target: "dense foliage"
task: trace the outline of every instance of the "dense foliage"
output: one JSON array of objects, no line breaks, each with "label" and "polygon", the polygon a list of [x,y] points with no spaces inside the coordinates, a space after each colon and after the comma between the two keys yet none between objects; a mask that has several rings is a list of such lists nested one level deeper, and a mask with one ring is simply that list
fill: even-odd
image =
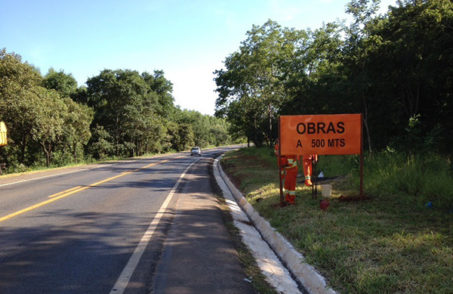
[{"label": "dense foliage", "polygon": [[165,78],[163,71],[156,71],[152,74],[128,70],[103,70],[99,75],[89,78],[85,86],[78,87],[75,79],[69,74],[51,69],[44,77],[32,65],[22,62],[20,55],[9,53],[4,48],[0,53],[0,120],[6,123],[8,130],[8,145],[0,149],[0,162],[5,162],[11,170],[17,170],[30,166],[61,165],[92,158],[103,159],[109,157],[137,156],[142,154],[185,150],[194,145],[203,146],[231,143],[231,138],[228,132],[228,123],[223,119],[201,114],[195,111],[183,110],[174,105],[172,94],[172,83]]},{"label": "dense foliage", "polygon": [[364,118],[365,142],[369,150],[387,148],[399,149],[403,151],[426,150],[451,154],[453,141],[453,10],[453,3],[449,0],[410,0],[398,1],[397,7],[390,7],[385,15],[377,15],[379,0],[352,0],[346,9],[353,17],[354,21],[348,27],[341,23],[329,23],[316,30],[299,30],[284,28],[270,20],[261,26],[253,26],[238,50],[224,60],[225,69],[215,71],[218,96],[215,115],[227,118],[236,134],[245,136],[259,146],[265,143],[270,144],[277,136],[277,116],[288,114],[351,113],[363,112]]}]

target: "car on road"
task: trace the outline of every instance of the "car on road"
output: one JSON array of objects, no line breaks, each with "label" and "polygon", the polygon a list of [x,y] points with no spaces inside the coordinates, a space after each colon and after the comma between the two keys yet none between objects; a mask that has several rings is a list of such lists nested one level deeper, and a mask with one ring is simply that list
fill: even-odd
[{"label": "car on road", "polygon": [[193,147],[191,150],[191,156],[201,156],[201,148],[199,147]]}]

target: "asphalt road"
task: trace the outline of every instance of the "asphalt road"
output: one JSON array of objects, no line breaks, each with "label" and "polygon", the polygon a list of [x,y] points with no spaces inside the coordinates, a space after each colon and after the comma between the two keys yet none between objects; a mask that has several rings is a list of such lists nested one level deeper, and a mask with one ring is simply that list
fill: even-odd
[{"label": "asphalt road", "polygon": [[210,184],[208,169],[212,158],[224,150],[206,151],[202,157],[195,158],[185,153],[155,158],[137,159],[102,165],[101,167],[70,172],[62,170],[61,175],[48,176],[44,173],[32,179],[22,179],[16,183],[12,180],[5,181],[0,178],[0,294],[19,293],[241,293],[254,293],[250,284],[244,281],[245,277],[222,221]]}]

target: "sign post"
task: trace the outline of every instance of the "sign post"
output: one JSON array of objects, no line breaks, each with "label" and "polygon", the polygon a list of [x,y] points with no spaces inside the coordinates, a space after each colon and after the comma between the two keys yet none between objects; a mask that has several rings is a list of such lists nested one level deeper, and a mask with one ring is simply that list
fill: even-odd
[{"label": "sign post", "polygon": [[[278,162],[279,178],[280,197],[280,206],[283,206],[284,204],[283,188],[282,177],[282,169],[281,162],[280,158],[281,158],[280,137],[280,133],[279,131],[278,144],[277,142],[278,150],[277,158]],[[278,122],[278,128],[280,131],[280,119]]]},{"label": "sign post", "polygon": [[345,155],[360,154],[360,198],[363,198],[363,161],[362,114],[330,114],[328,115],[292,115],[280,116],[279,125],[279,155],[308,155],[312,154],[325,155]]},{"label": "sign post", "polygon": [[360,145],[360,185],[360,194],[359,196],[362,201],[364,199],[363,188],[363,168],[364,164],[363,149],[363,136],[362,132],[363,128],[363,123],[362,114],[361,116],[361,121],[360,119],[361,124],[360,129],[361,127]]}]

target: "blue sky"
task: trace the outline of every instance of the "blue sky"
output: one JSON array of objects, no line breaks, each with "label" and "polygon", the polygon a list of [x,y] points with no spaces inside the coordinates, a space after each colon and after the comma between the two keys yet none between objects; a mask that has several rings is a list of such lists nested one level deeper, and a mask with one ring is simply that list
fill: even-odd
[{"label": "blue sky", "polygon": [[[282,26],[300,29],[316,29],[324,23],[348,18],[344,11],[348,0],[241,0],[122,0],[41,0],[37,1],[13,0],[0,0],[0,48],[6,48],[7,52],[14,52],[22,56],[23,60],[39,68],[44,76],[50,67],[72,74],[81,86],[90,77],[97,75],[102,69],[131,69],[141,72],[146,71],[163,70],[167,79],[173,83],[175,103],[185,109],[196,110],[204,114],[214,114],[216,94],[213,71],[221,68],[225,57],[237,50],[253,25],[262,25],[269,19],[276,21]],[[390,0],[382,0],[383,9],[396,1]]]}]

